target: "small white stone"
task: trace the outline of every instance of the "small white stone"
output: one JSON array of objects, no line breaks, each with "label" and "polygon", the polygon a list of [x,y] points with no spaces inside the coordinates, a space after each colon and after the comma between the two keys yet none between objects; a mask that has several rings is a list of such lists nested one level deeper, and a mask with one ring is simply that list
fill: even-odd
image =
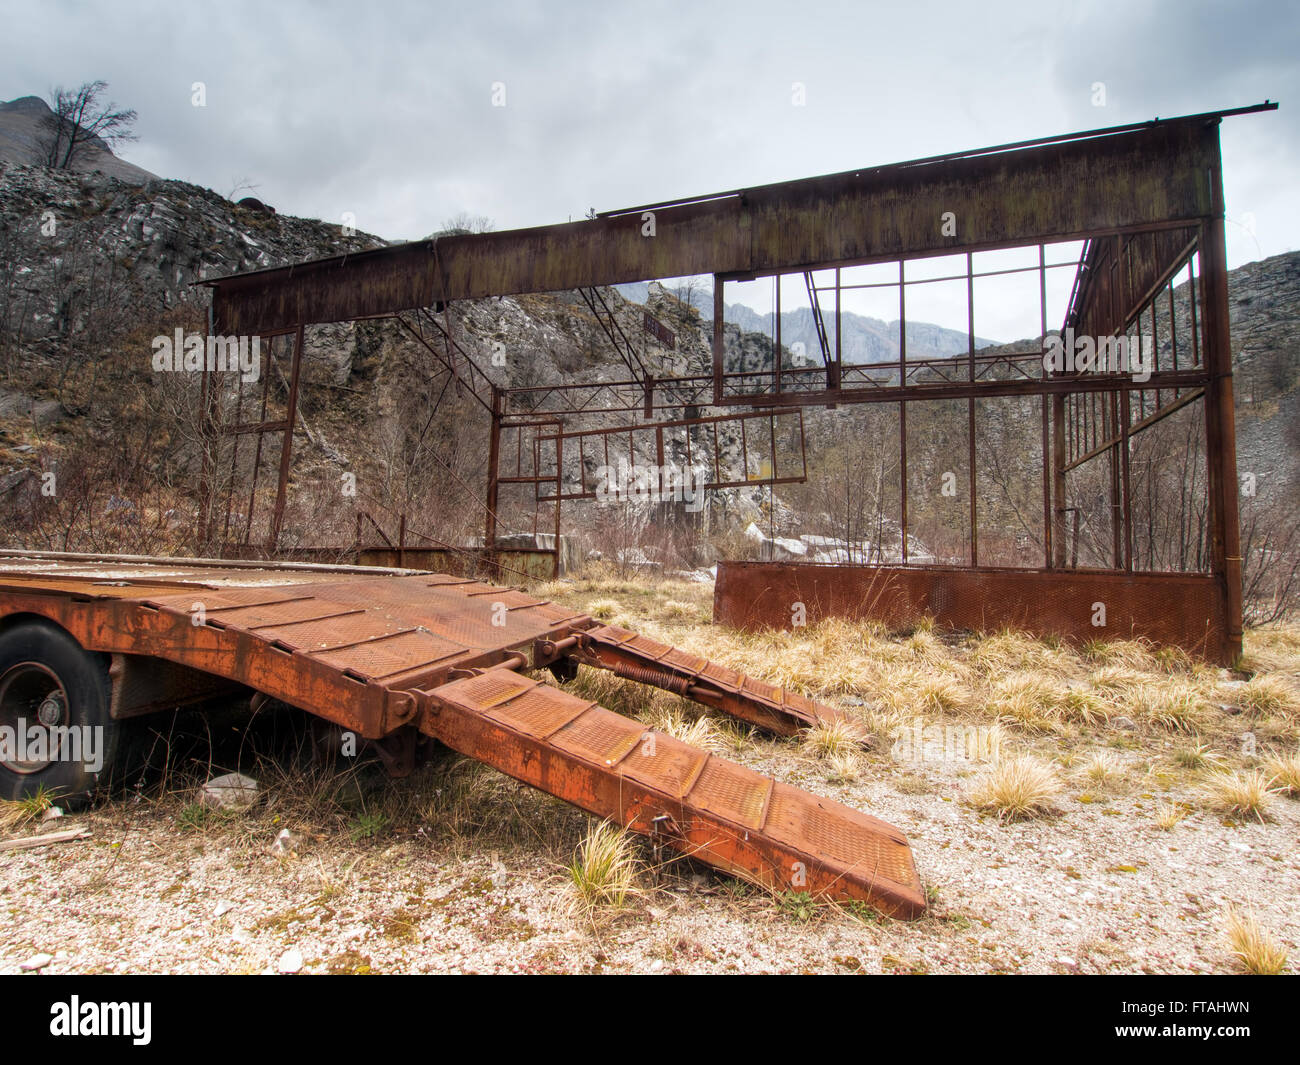
[{"label": "small white stone", "polygon": [[20,969],[24,971],[38,971],[50,965],[53,960],[53,956],[47,953],[39,953],[34,955],[25,962],[20,965]]},{"label": "small white stone", "polygon": [[210,780],[201,788],[199,798],[200,802],[211,807],[227,809],[235,809],[249,806],[258,798],[258,781],[238,773],[231,773]]},{"label": "small white stone", "polygon": [[282,953],[277,966],[279,973],[284,974],[294,974],[299,972],[304,964],[301,952],[294,947]]},{"label": "small white stone", "polygon": [[659,972],[663,970],[664,964],[662,960],[655,960],[650,967],[652,972]]},{"label": "small white stone", "polygon": [[271,847],[271,852],[278,856],[287,856],[297,852],[298,848],[298,842],[287,828],[281,830]]}]

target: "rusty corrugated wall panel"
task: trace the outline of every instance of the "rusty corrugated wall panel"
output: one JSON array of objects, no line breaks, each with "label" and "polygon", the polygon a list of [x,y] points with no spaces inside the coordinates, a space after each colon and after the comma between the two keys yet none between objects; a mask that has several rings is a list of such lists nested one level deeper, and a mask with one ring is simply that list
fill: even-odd
[{"label": "rusty corrugated wall panel", "polygon": [[[1008,628],[1044,635],[1052,634],[1074,641],[1143,637],[1160,644],[1173,644],[1216,663],[1229,664],[1233,653],[1227,637],[1226,612],[1222,584],[1216,577],[1198,574],[1125,574],[1101,572],[948,567],[915,567],[736,562],[719,562],[714,604],[714,622],[741,628],[775,627],[790,631],[795,603],[804,603],[808,625],[828,617],[877,620],[902,628],[928,615],[943,627],[985,632]],[[1093,625],[1097,603],[1105,604],[1105,627]]]}]

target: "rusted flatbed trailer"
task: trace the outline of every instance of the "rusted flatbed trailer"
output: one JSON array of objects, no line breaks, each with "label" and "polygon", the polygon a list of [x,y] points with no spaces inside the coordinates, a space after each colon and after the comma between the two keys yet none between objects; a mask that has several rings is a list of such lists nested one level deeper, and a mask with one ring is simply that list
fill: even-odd
[{"label": "rusted flatbed trailer", "polygon": [[[237,685],[326,719],[370,742],[394,777],[411,772],[421,739],[429,737],[524,782],[712,865],[770,887],[868,901],[887,913],[911,917],[924,912],[924,897],[905,835],[882,821],[719,758],[527,674],[547,670],[562,684],[584,664],[675,692],[776,734],[787,735],[837,716],[835,710],[674,648],[514,590],[438,573],[356,567],[0,552],[0,725],[97,726],[105,731],[110,755],[118,722]],[[84,791],[96,783],[66,760],[0,758],[0,784],[8,798],[47,780]]]}]

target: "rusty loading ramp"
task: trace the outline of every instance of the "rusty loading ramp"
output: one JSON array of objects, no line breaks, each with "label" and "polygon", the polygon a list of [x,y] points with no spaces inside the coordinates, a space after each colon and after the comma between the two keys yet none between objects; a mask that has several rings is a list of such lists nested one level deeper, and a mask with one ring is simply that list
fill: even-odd
[{"label": "rusty loading ramp", "polygon": [[906,837],[891,825],[708,754],[516,670],[545,667],[569,677],[580,661],[669,689],[784,734],[835,712],[710,662],[512,589],[441,574],[353,567],[252,565],[178,559],[150,560],[0,553],[0,613],[44,616],[66,628],[87,650],[160,659],[236,682],[382,743],[418,732],[586,810],[651,836],[659,843],[776,890],[796,890],[867,901],[896,916],[917,916],[926,906]]}]

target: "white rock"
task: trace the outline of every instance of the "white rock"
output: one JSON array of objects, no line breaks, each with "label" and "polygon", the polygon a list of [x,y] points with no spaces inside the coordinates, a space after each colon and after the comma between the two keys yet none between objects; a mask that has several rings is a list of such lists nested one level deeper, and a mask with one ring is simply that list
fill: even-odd
[{"label": "white rock", "polygon": [[206,805],[217,808],[236,809],[251,805],[257,798],[259,785],[257,781],[238,773],[231,773],[210,780],[200,790],[200,801]]},{"label": "white rock", "polygon": [[288,829],[282,829],[271,847],[271,853],[280,856],[285,856],[294,853],[298,850],[298,842],[292,835]]},{"label": "white rock", "polygon": [[301,952],[294,947],[282,953],[277,965],[278,972],[282,974],[294,974],[299,972],[304,964]]},{"label": "white rock", "polygon": [[231,905],[223,899],[224,900],[219,900],[214,910],[214,917],[219,918],[232,909]]},{"label": "white rock", "polygon": [[38,971],[50,965],[53,960],[53,956],[47,953],[39,953],[34,955],[20,965],[20,969],[24,971]]},{"label": "white rock", "polygon": [[662,960],[655,960],[650,967],[652,972],[659,972],[663,970],[664,964]]}]

